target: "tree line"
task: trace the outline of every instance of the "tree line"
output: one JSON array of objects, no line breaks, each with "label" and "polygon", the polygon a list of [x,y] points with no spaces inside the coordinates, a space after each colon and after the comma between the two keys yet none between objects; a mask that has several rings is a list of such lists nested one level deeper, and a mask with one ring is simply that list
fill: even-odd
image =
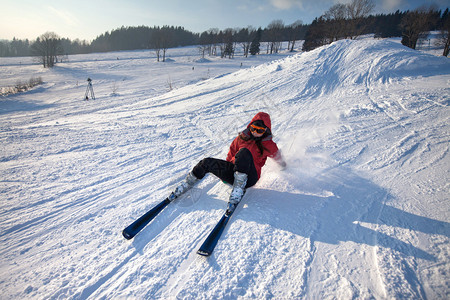
[{"label": "tree line", "polygon": [[294,49],[295,42],[302,38],[307,27],[299,21],[287,26],[280,20],[274,20],[265,29],[249,27],[245,28],[211,29],[200,34],[187,31],[183,27],[165,26],[161,27],[157,26],[122,27],[100,35],[91,42],[61,38],[55,32],[47,32],[38,37],[35,41],[13,39],[13,41],[0,41],[0,56],[36,56],[45,67],[51,67],[67,55],[126,50],[151,49],[155,51],[158,61],[165,61],[165,56],[167,49],[180,46],[199,45],[204,54],[226,57],[233,57],[237,47],[243,46],[246,57],[250,53],[254,55],[260,53],[260,42],[268,42],[267,53],[277,53],[280,49],[281,41],[289,41],[290,49]]},{"label": "tree line", "polygon": [[375,37],[385,38],[388,37],[402,37],[401,43],[406,46],[415,49],[419,43],[427,38],[430,31],[440,30],[440,37],[437,42],[439,46],[444,46],[443,56],[448,56],[450,39],[450,20],[448,7],[443,13],[432,6],[423,6],[411,11],[402,12],[398,11],[393,14],[370,15],[374,7],[373,0],[354,0],[347,4],[338,4],[334,5],[321,16],[315,19],[308,28],[302,50],[309,51],[321,46],[328,44],[341,39],[354,39],[361,35],[373,33]]},{"label": "tree line", "polygon": [[165,61],[167,49],[180,46],[199,45],[199,51],[203,58],[206,55],[232,58],[239,47],[245,56],[258,54],[262,52],[269,53],[276,53],[281,50],[282,41],[288,41],[288,51],[293,51],[300,40],[304,40],[302,51],[308,51],[340,39],[353,39],[365,34],[373,34],[377,37],[402,37],[402,44],[415,49],[420,40],[424,40],[430,30],[441,30],[440,46],[444,47],[443,55],[448,56],[450,36],[450,20],[448,7],[444,13],[433,8],[419,8],[413,11],[402,12],[398,11],[392,14],[371,15],[374,5],[372,0],[354,0],[347,4],[336,4],[310,24],[306,25],[299,20],[286,26],[282,20],[274,20],[264,29],[250,26],[243,28],[229,28],[222,30],[215,28],[199,33],[190,32],[182,27],[168,26],[154,26],[122,27],[100,35],[91,42],[61,38],[56,33],[50,32],[44,33],[34,41],[13,39],[12,41],[0,41],[0,56],[36,56],[44,67],[51,67],[67,55],[100,52],[145,49],[151,49],[155,51],[158,61]]}]

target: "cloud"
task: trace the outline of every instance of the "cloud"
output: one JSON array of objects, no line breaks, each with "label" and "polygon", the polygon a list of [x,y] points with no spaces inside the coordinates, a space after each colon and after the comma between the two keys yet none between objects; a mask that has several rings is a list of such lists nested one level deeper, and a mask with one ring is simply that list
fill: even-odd
[{"label": "cloud", "polygon": [[382,0],[382,7],[384,10],[388,10],[388,11],[397,9],[402,4],[403,0]]},{"label": "cloud", "polygon": [[295,7],[302,9],[303,9],[303,1],[305,0],[270,0],[271,5],[278,9],[283,10],[287,10],[292,8]]},{"label": "cloud", "polygon": [[74,16],[70,13],[65,11],[59,10],[55,8],[52,6],[48,6],[48,10],[53,14],[59,18],[69,26],[76,26],[79,24],[79,20]]}]

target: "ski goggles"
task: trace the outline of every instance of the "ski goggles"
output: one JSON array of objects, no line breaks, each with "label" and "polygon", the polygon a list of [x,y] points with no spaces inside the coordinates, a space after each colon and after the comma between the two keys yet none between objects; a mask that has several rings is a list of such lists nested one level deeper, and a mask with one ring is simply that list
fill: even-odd
[{"label": "ski goggles", "polygon": [[253,124],[251,124],[249,128],[251,132],[255,132],[259,134],[263,134],[266,130],[266,128],[264,127],[260,127]]}]

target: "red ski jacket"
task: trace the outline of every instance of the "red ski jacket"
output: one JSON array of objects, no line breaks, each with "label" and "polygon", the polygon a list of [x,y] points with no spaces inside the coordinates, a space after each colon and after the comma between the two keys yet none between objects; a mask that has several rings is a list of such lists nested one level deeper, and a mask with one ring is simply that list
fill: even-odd
[{"label": "red ski jacket", "polygon": [[[281,155],[279,150],[276,144],[272,139],[271,128],[271,123],[270,116],[266,113],[260,112],[255,115],[247,127],[241,134],[251,139],[248,140],[244,140],[238,136],[233,141],[230,147],[226,160],[230,162],[235,163],[235,156],[240,149],[245,148],[251,152],[259,180],[261,173],[261,169],[265,164],[268,156],[278,161],[282,160],[281,159]],[[254,139],[251,140],[252,135],[249,129],[251,123],[258,120],[262,120],[269,129],[269,135],[263,137],[262,144],[265,149],[262,155],[261,155],[259,150]]]}]

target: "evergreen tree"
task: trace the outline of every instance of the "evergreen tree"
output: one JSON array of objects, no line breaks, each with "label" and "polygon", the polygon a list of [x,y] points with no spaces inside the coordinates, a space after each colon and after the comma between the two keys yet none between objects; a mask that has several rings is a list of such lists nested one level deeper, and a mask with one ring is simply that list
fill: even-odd
[{"label": "evergreen tree", "polygon": [[304,51],[309,51],[319,47],[327,44],[330,41],[325,37],[326,31],[326,23],[322,16],[321,18],[316,18],[311,24],[308,29],[305,36],[305,40],[302,49]]},{"label": "evergreen tree", "polygon": [[223,39],[223,48],[222,57],[229,56],[227,57],[232,58],[234,55],[234,46],[233,35],[233,31],[232,29],[228,29],[224,32]]},{"label": "evergreen tree", "polygon": [[262,34],[262,30],[263,29],[259,28],[256,33],[255,37],[252,41],[250,47],[250,54],[253,55],[259,54],[260,50],[260,43]]}]

